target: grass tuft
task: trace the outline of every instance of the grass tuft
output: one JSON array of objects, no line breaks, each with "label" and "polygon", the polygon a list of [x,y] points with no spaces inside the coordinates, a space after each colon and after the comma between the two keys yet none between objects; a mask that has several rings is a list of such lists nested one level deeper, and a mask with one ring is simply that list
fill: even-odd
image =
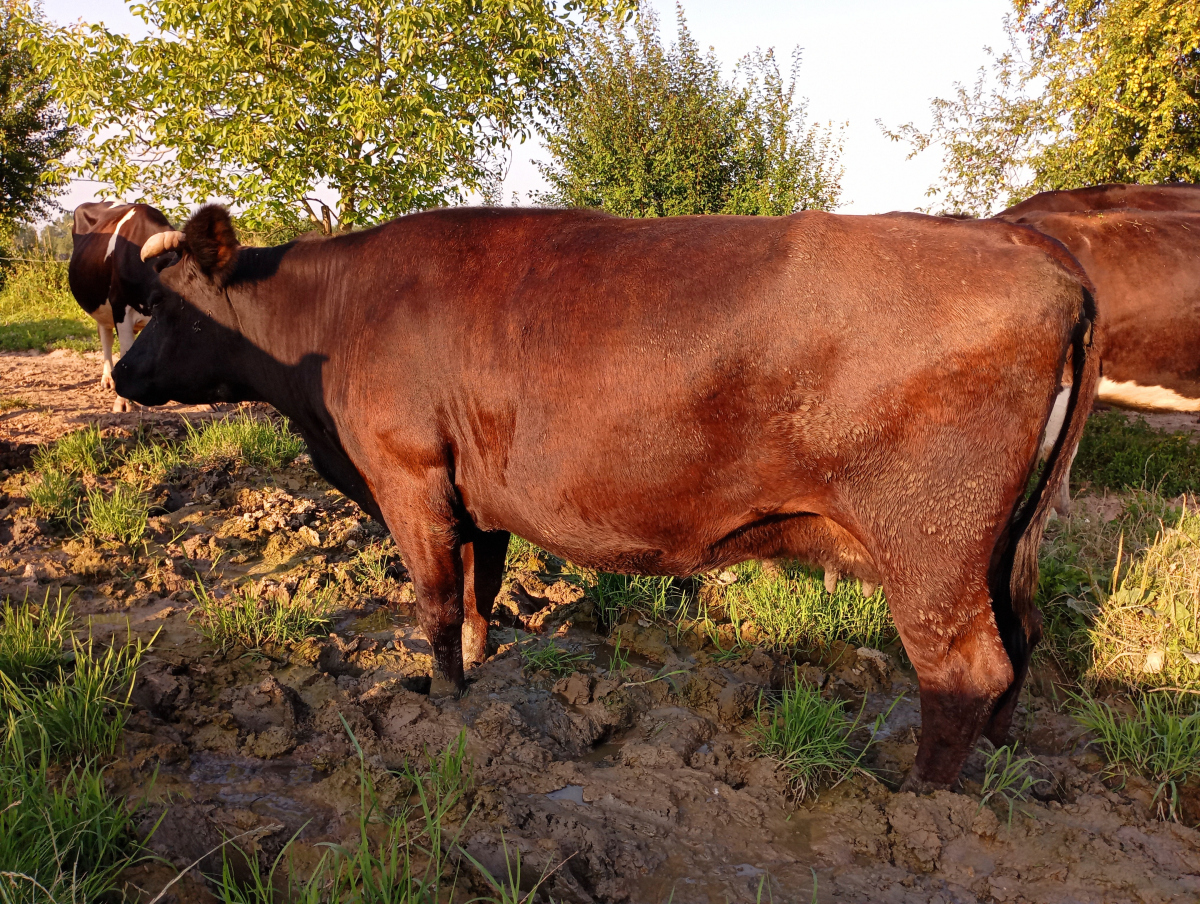
[{"label": "grass tuft", "polygon": [[143,487],[150,487],[170,477],[183,462],[178,446],[174,444],[157,444],[150,442],[138,442],[125,456],[126,475],[131,482]]},{"label": "grass tuft", "polygon": [[1030,789],[1038,782],[1028,773],[1029,766],[1037,760],[1032,756],[1018,757],[1013,748],[1006,745],[995,749],[988,755],[985,764],[985,774],[981,792],[980,809],[994,802],[1007,806],[1007,824],[1011,826],[1013,816],[1021,804],[1030,800]]},{"label": "grass tuft", "polygon": [[260,650],[268,646],[293,647],[310,637],[328,633],[332,605],[326,593],[311,594],[299,592],[289,598],[283,594],[264,597],[256,586],[249,584],[235,590],[225,600],[215,600],[201,582],[196,582],[193,587],[198,606],[190,616],[202,637],[224,651],[237,646],[252,650]]},{"label": "grass tuft", "polygon": [[542,644],[532,638],[526,643],[518,643],[523,670],[528,674],[540,671],[545,671],[557,678],[566,676],[576,671],[592,658],[589,654],[570,651],[563,648],[551,640]]},{"label": "grass tuft", "polygon": [[110,792],[98,760],[115,752],[126,719],[128,694],[143,648],[132,643],[99,651],[90,640],[67,651],[69,608],[60,596],[54,605],[48,598],[37,608],[27,601],[9,608],[0,627],[0,904],[35,904],[115,900],[119,874],[137,858],[139,849],[134,830],[138,810]]},{"label": "grass tuft", "polygon": [[221,420],[210,421],[198,429],[188,422],[188,435],[184,442],[183,454],[197,463],[208,464],[230,461],[249,466],[277,469],[284,467],[305,450],[304,442],[289,430],[286,418],[280,424],[270,420],[253,418],[243,411],[235,415]]},{"label": "grass tuft", "polygon": [[48,594],[41,605],[31,604],[27,596],[21,604],[11,603],[3,611],[3,620],[0,624],[0,675],[21,686],[42,683],[61,661],[70,623],[70,611],[60,591],[57,600],[52,605]]},{"label": "grass tuft", "polygon": [[33,513],[55,523],[68,525],[78,517],[82,491],[82,487],[72,475],[55,469],[43,471],[39,479],[29,485],[27,491]]},{"label": "grass tuft", "polygon": [[737,565],[738,581],[726,590],[724,604],[740,636],[746,623],[753,623],[761,642],[779,649],[828,649],[837,641],[879,649],[893,642],[897,636],[882,589],[877,589],[870,598],[864,598],[856,581],[841,581],[833,595],[826,592],[822,580],[806,568],[788,565],[773,573],[764,571],[760,563],[752,561]]},{"label": "grass tuft", "polygon": [[49,446],[36,452],[32,460],[37,471],[43,472],[51,470],[61,471],[70,474],[90,474],[95,475],[103,472],[109,463],[109,456],[105,441],[98,427],[93,425],[83,429],[66,434]]},{"label": "grass tuft", "polygon": [[1132,712],[1117,709],[1107,702],[1088,697],[1077,697],[1074,701],[1074,717],[1086,729],[1096,735],[1096,743],[1111,766],[1125,764],[1156,785],[1154,798],[1172,819],[1178,819],[1179,787],[1191,779],[1200,778],[1200,711],[1163,692],[1150,692],[1133,701]]},{"label": "grass tuft", "polygon": [[85,533],[100,540],[108,540],[132,546],[144,534],[148,524],[149,504],[145,495],[137,488],[124,483],[117,483],[108,494],[98,488],[89,491],[86,500],[86,520]]},{"label": "grass tuft", "polygon": [[854,774],[869,774],[860,765],[888,713],[878,716],[867,744],[859,748],[849,739],[861,726],[862,713],[852,720],[845,711],[845,701],[823,697],[818,689],[803,682],[796,670],[793,687],[782,690],[777,703],[769,704],[765,695],[760,695],[756,710],[756,720],[749,732],[760,754],[777,760],[787,774],[790,788],[799,800],[815,795],[819,787],[828,784],[837,784]]}]

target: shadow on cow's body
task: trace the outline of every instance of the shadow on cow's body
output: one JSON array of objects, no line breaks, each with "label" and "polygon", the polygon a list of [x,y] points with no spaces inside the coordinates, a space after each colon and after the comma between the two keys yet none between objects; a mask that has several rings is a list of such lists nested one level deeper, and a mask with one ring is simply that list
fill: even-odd
[{"label": "shadow on cow's body", "polygon": [[[206,207],[183,230],[180,262],[161,273],[166,293],[144,335],[115,370],[120,391],[146,403],[267,400],[292,419],[325,477],[388,525],[409,569],[440,674],[461,689],[464,661],[481,659],[510,531],[578,563],[607,570],[687,575],[753,558],[792,556],[885,585],[897,627],[920,677],[923,731],[912,782],[951,783],[982,730],[1002,741],[1041,625],[1033,599],[1047,487],[1053,492],[1081,432],[1097,372],[1090,346],[1090,298],[1070,257],[1036,233],[998,223],[954,223],[919,217],[684,218],[637,221],[572,211],[448,210],[410,216],[361,233],[267,249],[239,248],[224,210]],[[1051,461],[1028,505],[1021,502],[1068,358],[1074,391]]]}]

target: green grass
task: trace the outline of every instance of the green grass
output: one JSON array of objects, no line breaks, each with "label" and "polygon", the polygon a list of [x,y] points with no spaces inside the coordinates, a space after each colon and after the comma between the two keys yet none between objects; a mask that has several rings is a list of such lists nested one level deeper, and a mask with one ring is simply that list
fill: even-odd
[{"label": "green grass", "polygon": [[144,488],[148,488],[169,478],[184,463],[178,444],[158,444],[141,440],[124,455],[124,473],[128,481]]},{"label": "green grass", "polygon": [[140,854],[134,828],[138,820],[137,808],[109,793],[100,763],[115,752],[125,723],[129,690],[143,647],[131,643],[99,651],[91,641],[68,650],[69,607],[59,598],[53,605],[48,598],[39,606],[9,603],[0,630],[0,830],[0,904],[103,901],[113,899],[121,872]]},{"label": "green grass", "polygon": [[674,585],[674,579],[669,577],[612,574],[600,572],[595,574],[591,592],[597,604],[598,619],[603,627],[610,629],[617,624],[626,612],[635,612],[652,620],[666,620],[681,607],[683,600],[682,594]]},{"label": "green grass", "polygon": [[56,470],[71,474],[101,474],[108,468],[111,458],[106,442],[97,426],[93,425],[64,435],[48,447],[39,450],[33,457],[34,468],[39,471]]},{"label": "green grass", "polygon": [[149,503],[147,497],[135,487],[118,482],[109,493],[98,488],[88,491],[85,503],[85,533],[99,540],[108,540],[131,546],[146,532],[149,516]]},{"label": "green grass", "polygon": [[115,751],[124,728],[133,679],[143,648],[136,644],[108,647],[98,651],[90,640],[85,644],[76,644],[71,667],[60,667],[58,674],[42,686],[30,686],[21,681],[0,676],[0,708],[8,720],[0,733],[11,757],[17,749],[39,755],[44,752],[61,761],[84,757],[108,756]]},{"label": "green grass", "polygon": [[52,778],[47,762],[39,759],[33,766],[0,763],[0,904],[72,904],[116,899],[120,873],[137,859],[140,852],[134,831],[139,818],[137,810],[108,792],[102,770],[93,763],[75,765],[62,778]]},{"label": "green grass", "polygon": [[372,543],[359,550],[352,561],[351,572],[355,585],[365,592],[381,596],[394,586],[395,582],[388,574],[390,563],[395,551],[394,545],[389,540],[381,543]]},{"label": "green grass", "polygon": [[99,349],[99,344],[96,322],[82,310],[71,294],[67,282],[67,262],[38,261],[30,263],[14,263],[0,289],[0,350],[9,351],[32,349],[72,348],[81,351]]},{"label": "green grass", "polygon": [[881,648],[893,642],[897,636],[883,592],[878,588],[870,598],[863,598],[858,581],[843,580],[831,596],[824,588],[823,581],[805,568],[787,565],[774,574],[764,571],[760,563],[751,561],[737,566],[738,581],[725,590],[724,605],[740,637],[751,622],[760,642],[779,649],[828,649],[837,640],[857,646]]},{"label": "green grass", "polygon": [[215,600],[201,582],[194,585],[197,606],[190,617],[202,637],[224,651],[239,646],[252,650],[261,650],[269,646],[293,647],[309,637],[328,633],[332,606],[326,594],[320,593],[314,595],[298,592],[290,598],[279,596],[263,597],[256,587],[249,584],[235,590],[225,600]]},{"label": "green grass", "polygon": [[243,411],[225,419],[209,421],[199,429],[188,422],[188,434],[183,444],[182,455],[196,464],[213,464],[228,461],[250,466],[277,469],[284,467],[305,450],[304,442],[289,430],[286,418],[280,424],[270,420],[252,418]]},{"label": "green grass", "polygon": [[1167,433],[1151,428],[1143,418],[1113,410],[1096,414],[1089,419],[1072,468],[1072,480],[1078,487],[1086,483],[1094,490],[1149,489],[1167,497],[1175,497],[1185,492],[1200,493],[1200,446],[1186,433]]},{"label": "green grass", "polygon": [[541,643],[532,638],[527,642],[518,644],[523,670],[528,674],[544,671],[555,677],[563,677],[577,671],[585,663],[590,661],[592,657],[588,654],[568,650],[556,644],[553,640]]},{"label": "green grass", "polygon": [[41,605],[31,604],[27,598],[19,604],[10,601],[2,613],[4,619],[0,623],[0,674],[13,682],[21,684],[42,682],[53,672],[62,659],[70,622],[70,611],[60,592],[55,604],[51,604],[48,596]]},{"label": "green grass", "polygon": [[[306,879],[291,869],[291,839],[265,872],[254,855],[248,855],[230,845],[226,847],[221,876],[211,878],[217,898],[224,904],[313,904],[330,901],[364,904],[439,904],[456,899],[454,894],[459,874],[456,861],[465,855],[458,843],[472,815],[466,803],[474,785],[472,763],[466,751],[466,734],[461,732],[443,751],[420,762],[407,761],[399,770],[377,778],[352,732],[345,726],[359,758],[358,781],[360,798],[350,837],[340,843],[324,844],[325,854]],[[244,858],[249,880],[238,880],[234,865]],[[396,804],[386,805],[398,786],[402,791]],[[481,904],[497,899],[471,898]],[[501,886],[511,894],[511,886]]]},{"label": "green grass", "polygon": [[1019,811],[1020,805],[1030,799],[1030,791],[1037,782],[1029,773],[1028,769],[1037,759],[1032,756],[1018,757],[1012,747],[1003,746],[993,750],[988,756],[985,763],[985,775],[981,790],[980,809],[994,803],[1007,807],[1007,823],[1010,827],[1014,813]]},{"label": "green grass", "polygon": [[18,397],[10,397],[6,398],[0,398],[0,413],[14,410],[29,409],[34,407],[30,402]]},{"label": "green grass", "polygon": [[879,716],[867,744],[860,747],[849,740],[861,725],[862,714],[853,719],[845,712],[845,701],[824,697],[819,690],[804,683],[796,670],[793,687],[782,690],[776,703],[770,703],[765,695],[760,695],[756,710],[756,720],[749,733],[761,755],[775,759],[785,771],[791,789],[798,799],[814,796],[821,786],[839,783],[854,774],[867,774],[860,764],[887,714]]},{"label": "green grass", "polygon": [[1054,662],[1065,677],[1093,690],[1103,687],[1135,691],[1159,687],[1177,687],[1200,692],[1200,513],[1186,507],[1173,508],[1163,499],[1143,490],[1128,495],[1118,516],[1108,522],[1082,511],[1050,525],[1040,556],[1039,603],[1043,613],[1045,637],[1037,652],[1039,662]]},{"label": "green grass", "polygon": [[1096,736],[1096,743],[1111,766],[1125,765],[1156,785],[1155,798],[1161,808],[1173,818],[1178,818],[1179,786],[1191,779],[1200,779],[1200,712],[1191,701],[1175,698],[1166,693],[1146,693],[1132,703],[1132,712],[1117,709],[1107,702],[1088,697],[1075,698],[1074,716],[1081,725]]}]

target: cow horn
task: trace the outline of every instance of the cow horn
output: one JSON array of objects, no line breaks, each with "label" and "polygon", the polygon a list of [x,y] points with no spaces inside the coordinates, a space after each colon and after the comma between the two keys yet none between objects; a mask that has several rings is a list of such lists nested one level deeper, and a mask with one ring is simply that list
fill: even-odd
[{"label": "cow horn", "polygon": [[142,246],[140,256],[143,261],[168,251],[176,249],[185,238],[184,233],[177,231],[167,231],[152,235]]}]

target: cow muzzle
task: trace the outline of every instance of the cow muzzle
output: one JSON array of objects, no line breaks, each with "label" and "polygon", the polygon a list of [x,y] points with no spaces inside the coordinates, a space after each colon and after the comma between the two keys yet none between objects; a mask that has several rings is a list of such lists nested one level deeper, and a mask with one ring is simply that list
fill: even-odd
[{"label": "cow muzzle", "polygon": [[152,235],[143,245],[140,252],[140,257],[144,261],[161,254],[178,249],[185,241],[185,233],[178,231],[167,231]]}]

